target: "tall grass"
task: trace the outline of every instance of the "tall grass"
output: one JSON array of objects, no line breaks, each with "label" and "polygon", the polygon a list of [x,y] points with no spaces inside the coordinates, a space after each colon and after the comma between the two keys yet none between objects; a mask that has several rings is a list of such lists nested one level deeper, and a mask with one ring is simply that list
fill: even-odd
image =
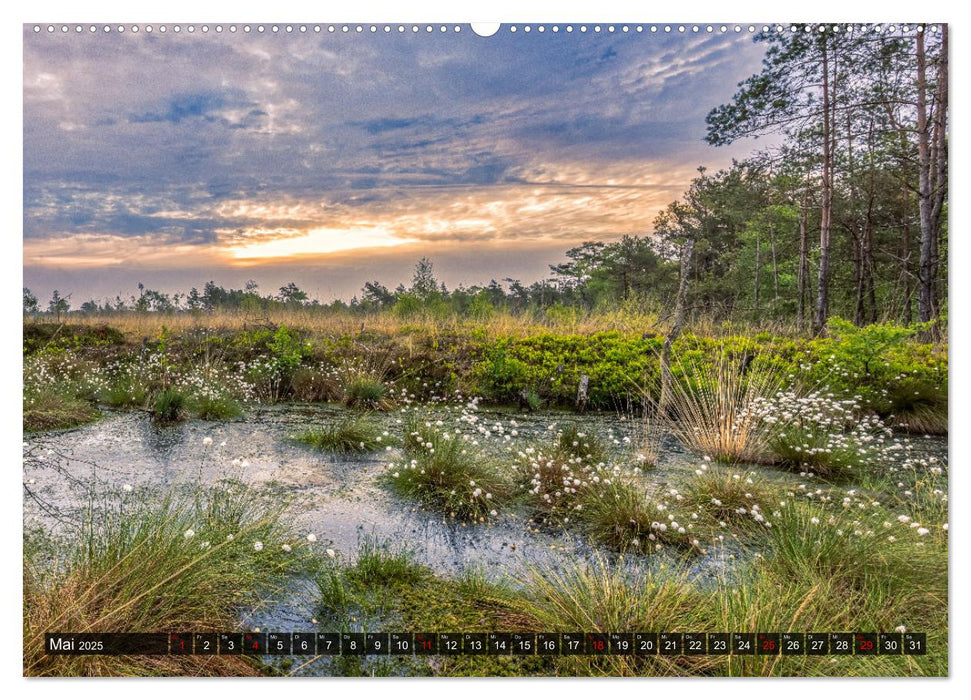
[{"label": "tall grass", "polygon": [[[526,619],[528,628],[544,631],[567,632],[642,632],[648,630],[677,630],[708,629],[703,616],[705,596],[694,590],[682,574],[625,573],[622,566],[595,555],[590,561],[559,568],[532,566],[518,580],[523,592],[507,601],[507,605]],[[703,674],[715,664],[710,657],[658,657],[614,656],[600,658],[564,656],[557,658],[557,675],[680,675]]]},{"label": "tall grass", "polygon": [[780,373],[751,359],[736,359],[723,352],[711,364],[705,363],[690,367],[678,362],[679,377],[672,377],[666,408],[671,414],[670,429],[683,445],[700,455],[724,462],[765,462],[771,460],[769,441],[776,428],[762,419],[756,408],[763,400],[776,394],[783,388],[784,378]]},{"label": "tall grass", "polygon": [[237,614],[243,606],[256,605],[281,593],[286,576],[299,568],[302,549],[283,522],[285,504],[264,498],[245,486],[228,482],[214,487],[160,494],[136,492],[91,508],[81,523],[77,534],[42,547],[27,541],[24,552],[24,674],[29,676],[150,675],[252,675],[256,671],[237,656],[56,656],[44,654],[44,632],[184,632],[238,629]]},{"label": "tall grass", "polygon": [[[450,334],[483,327],[490,336],[509,335],[513,336],[530,335],[547,332],[589,334],[611,327],[625,333],[663,332],[668,311],[656,305],[632,299],[616,308],[591,310],[566,309],[567,313],[537,311],[520,313],[499,310],[485,318],[473,318],[450,312],[420,313],[406,317],[387,311],[364,315],[342,311],[311,309],[275,309],[261,312],[258,319],[243,312],[222,311],[198,313],[162,314],[140,314],[129,312],[106,312],[84,317],[83,323],[108,324],[134,339],[155,335],[163,324],[173,333],[205,328],[216,330],[235,330],[268,324],[284,325],[291,328],[300,328],[325,336],[360,335],[362,323],[367,333],[397,334],[403,330]],[[797,324],[773,321],[726,323],[709,316],[699,315],[688,319],[683,332],[714,337],[720,337],[752,332],[767,331],[779,336],[796,337],[804,334]]]}]

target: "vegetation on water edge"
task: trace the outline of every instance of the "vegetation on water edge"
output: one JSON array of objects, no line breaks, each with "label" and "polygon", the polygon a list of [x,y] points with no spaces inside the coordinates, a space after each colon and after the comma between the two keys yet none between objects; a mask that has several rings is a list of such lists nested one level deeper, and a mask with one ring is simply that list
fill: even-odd
[{"label": "vegetation on water edge", "polygon": [[[920,657],[892,656],[650,656],[447,656],[337,659],[328,669],[333,675],[556,676],[846,676],[947,675],[947,620],[946,533],[924,538],[897,522],[893,532],[912,531],[890,542],[882,531],[877,539],[847,537],[845,531],[858,518],[832,507],[790,502],[776,527],[759,543],[765,553],[709,584],[692,577],[676,560],[660,567],[631,570],[621,561],[598,556],[557,568],[526,563],[523,574],[490,577],[472,568],[455,578],[441,577],[416,561],[414,551],[365,537],[356,556],[336,553],[315,574],[321,620],[342,630],[378,624],[384,629],[481,632],[629,632],[651,630],[812,631],[825,630],[922,631],[928,634],[928,655]],[[912,570],[904,563],[914,556]],[[893,567],[905,568],[900,576]]]},{"label": "vegetation on water edge", "polygon": [[236,483],[226,482],[213,486],[158,494],[147,490],[124,491],[115,498],[105,498],[86,509],[75,533],[58,538],[28,530],[24,542],[24,676],[257,675],[257,670],[241,656],[60,656],[43,653],[44,632],[212,631],[236,629],[239,610],[281,594],[289,577],[306,569],[310,545],[284,525],[285,502]]},{"label": "vegetation on water edge", "polygon": [[[333,333],[288,327],[224,330],[185,328],[179,334],[156,328],[153,336],[106,344],[37,345],[36,337],[57,337],[52,329],[25,334],[24,386],[25,430],[76,424],[76,410],[65,410],[63,421],[25,410],[43,390],[46,402],[76,407],[82,402],[120,407],[144,407],[164,388],[173,387],[187,394],[187,407],[203,418],[229,417],[253,402],[274,403],[283,400],[342,401],[350,407],[384,410],[395,405],[455,395],[478,396],[487,403],[522,404],[527,408],[574,406],[581,377],[589,377],[587,408],[597,410],[630,410],[659,399],[661,336],[608,330],[586,334],[563,334],[550,331],[504,334],[479,324],[451,330],[399,323],[385,331],[370,330]],[[832,318],[828,336],[812,339],[762,333],[747,336],[708,329],[709,335],[681,334],[672,345],[672,376],[693,392],[701,386],[692,377],[718,374],[722,368],[752,367],[754,377],[767,374],[842,398],[853,398],[894,426],[924,433],[947,433],[947,345],[919,342],[914,330],[886,324],[859,328]],[[102,325],[90,329],[94,335],[109,333]],[[80,326],[71,337],[87,337]],[[28,322],[25,330],[45,326]]]},{"label": "vegetation on water edge", "polygon": [[[927,632],[930,655],[920,658],[808,658],[629,657],[487,658],[337,659],[327,671],[339,675],[399,673],[450,675],[819,675],[944,674],[947,669],[947,476],[944,464],[915,452],[907,438],[873,446],[865,471],[849,470],[846,483],[807,472],[753,472],[699,458],[699,468],[662,487],[644,478],[636,458],[637,441],[611,430],[601,433],[572,421],[527,435],[517,420],[479,416],[475,400],[455,406],[413,407],[401,412],[401,451],[393,454],[383,477],[392,488],[430,511],[454,517],[456,526],[486,527],[507,520],[535,534],[563,531],[604,549],[588,561],[552,568],[524,558],[525,575],[500,580],[473,569],[453,580],[430,571],[407,546],[363,539],[357,554],[329,550],[305,559],[301,540],[279,523],[280,505],[262,511],[254,493],[241,487],[234,497],[122,495],[121,506],[94,508],[80,540],[54,546],[37,537],[25,543],[25,628],[41,635],[45,620],[74,613],[62,601],[80,599],[87,616],[71,625],[94,630],[106,621],[118,621],[130,629],[141,619],[154,628],[185,627],[199,606],[209,613],[198,625],[222,626],[251,593],[268,551],[280,555],[269,579],[301,571],[317,584],[322,625],[428,631],[631,631],[656,628],[659,620],[669,619],[673,629],[756,631],[842,629],[885,631],[899,628]],[[867,435],[881,428],[858,414],[853,401],[783,393],[749,407],[770,425],[794,412],[838,441],[863,425]],[[106,674],[183,672],[183,668],[131,667],[121,658],[113,666],[37,667],[37,672]],[[171,590],[173,596],[198,594],[198,603],[149,605],[144,590]],[[233,561],[232,595],[191,567],[212,568],[221,577]],[[105,598],[88,581],[109,581],[122,577]],[[194,574],[176,584],[166,576],[188,566]],[[254,671],[227,667],[207,667],[212,674]],[[698,566],[710,569],[714,577],[696,576]],[[260,579],[260,598],[273,598]],[[148,558],[125,556],[134,547]],[[820,457],[809,453],[801,469]],[[221,589],[207,599],[206,586]],[[116,571],[109,562],[130,562]],[[69,565],[51,568],[58,557]]]}]

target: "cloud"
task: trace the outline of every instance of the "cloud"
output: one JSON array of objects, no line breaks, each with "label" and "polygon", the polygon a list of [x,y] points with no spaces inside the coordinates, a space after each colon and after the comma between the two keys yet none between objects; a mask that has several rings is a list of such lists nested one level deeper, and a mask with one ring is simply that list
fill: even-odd
[{"label": "cloud", "polygon": [[196,249],[199,259],[218,260],[241,240],[298,239],[312,231],[382,231],[394,239],[464,247],[613,237],[648,231],[656,211],[684,191],[699,164],[724,165],[745,146],[715,150],[703,144],[704,117],[712,106],[731,98],[736,83],[758,69],[763,50],[746,37],[615,34],[500,34],[485,41],[467,32],[425,36],[263,35],[35,35],[27,28],[24,38],[24,214],[25,266],[56,258],[59,265],[71,265],[71,246],[86,266],[122,255],[136,268],[144,259],[177,261]]}]

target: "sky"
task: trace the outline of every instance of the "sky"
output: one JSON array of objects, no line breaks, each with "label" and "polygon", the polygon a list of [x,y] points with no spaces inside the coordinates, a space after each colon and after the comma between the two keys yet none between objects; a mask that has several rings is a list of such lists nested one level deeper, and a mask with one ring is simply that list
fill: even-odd
[{"label": "sky", "polygon": [[391,287],[408,280],[418,257],[429,256],[439,279],[451,287],[512,277],[528,283],[549,275],[549,266],[579,242],[649,234],[657,211],[681,196],[700,164],[716,169],[749,154],[757,144],[742,143],[716,149],[703,143],[707,111],[732,98],[738,82],[759,70],[764,48],[742,34],[587,33],[503,31],[484,39],[466,25],[443,32],[354,32],[263,33],[144,32],[39,32],[24,28],[24,284],[45,300],[55,287],[77,302],[136,293],[137,282],[169,293],[213,281],[233,288],[255,279],[265,294],[292,280],[319,300],[348,299],[374,278]]}]

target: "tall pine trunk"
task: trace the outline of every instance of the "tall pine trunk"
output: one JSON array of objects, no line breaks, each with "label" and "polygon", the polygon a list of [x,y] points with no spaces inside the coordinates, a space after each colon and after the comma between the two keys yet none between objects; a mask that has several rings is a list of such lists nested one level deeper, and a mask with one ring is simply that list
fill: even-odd
[{"label": "tall pine trunk", "polygon": [[830,235],[833,193],[833,150],[832,146],[833,134],[832,111],[834,102],[831,92],[834,82],[830,77],[830,60],[828,46],[824,43],[822,52],[823,86],[823,152],[822,197],[820,235],[820,254],[818,276],[817,298],[812,330],[814,335],[820,334],[828,321],[829,304],[830,252]]},{"label": "tall pine trunk", "polygon": [[808,242],[808,208],[809,190],[807,185],[800,209],[799,232],[799,264],[797,277],[798,299],[798,314],[800,326],[804,328],[807,320],[807,302],[812,296],[808,287],[810,276]]},{"label": "tall pine trunk", "polygon": [[[928,105],[927,53],[924,32],[918,32],[916,42],[917,64],[917,126],[918,148],[918,197],[920,228],[920,258],[918,268],[918,321],[928,324],[939,316],[938,288],[940,220],[946,195],[947,163],[947,140],[946,136],[948,91],[948,41],[947,26],[942,24],[942,38],[937,67],[936,93],[933,97],[933,107]],[[929,339],[938,337],[939,328],[935,326],[925,334]]]}]

